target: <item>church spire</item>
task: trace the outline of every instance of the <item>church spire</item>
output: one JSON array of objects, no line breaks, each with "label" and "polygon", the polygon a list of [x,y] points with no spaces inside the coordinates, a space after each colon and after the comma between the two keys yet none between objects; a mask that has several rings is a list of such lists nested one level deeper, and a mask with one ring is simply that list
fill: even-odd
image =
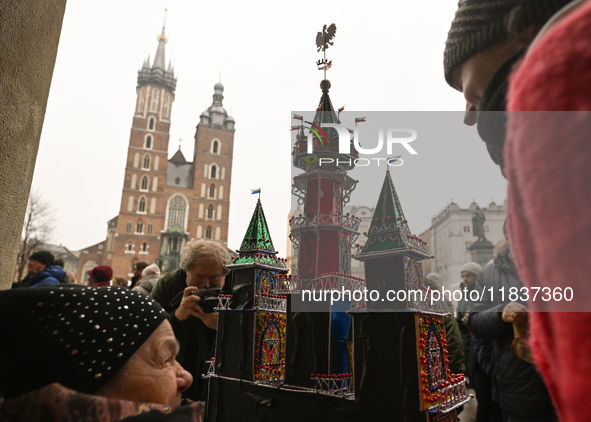
[{"label": "church spire", "polygon": [[165,45],[168,40],[165,34],[165,27],[166,15],[167,9],[165,9],[165,16],[161,34],[157,37],[158,43],[157,51],[154,59],[153,68],[159,68],[164,71],[166,70],[165,59]]},{"label": "church spire", "polygon": [[165,8],[165,16],[161,34],[157,36],[158,44],[156,54],[155,53],[153,64],[150,66],[151,59],[149,54],[138,74],[138,87],[151,84],[163,86],[169,90],[173,95],[176,87],[176,79],[174,76],[174,70],[169,61],[168,69],[166,66],[165,45],[168,40],[165,34],[166,10]]}]

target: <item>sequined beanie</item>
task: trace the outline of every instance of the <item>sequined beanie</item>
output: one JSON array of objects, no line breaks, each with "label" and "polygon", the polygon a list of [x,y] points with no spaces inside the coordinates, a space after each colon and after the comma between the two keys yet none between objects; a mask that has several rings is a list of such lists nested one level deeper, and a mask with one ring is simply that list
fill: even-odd
[{"label": "sequined beanie", "polygon": [[446,82],[457,89],[453,74],[457,67],[476,54],[509,37],[509,27],[513,33],[519,33],[530,25],[535,24],[541,25],[571,0],[460,0],[454,19],[449,30],[444,53],[444,70]]},{"label": "sequined beanie", "polygon": [[103,287],[93,287],[61,284],[53,286],[11,290],[0,292],[0,387],[6,399],[15,397],[57,382],[68,388],[93,395],[110,380],[168,316],[161,306],[141,293],[117,286]]}]

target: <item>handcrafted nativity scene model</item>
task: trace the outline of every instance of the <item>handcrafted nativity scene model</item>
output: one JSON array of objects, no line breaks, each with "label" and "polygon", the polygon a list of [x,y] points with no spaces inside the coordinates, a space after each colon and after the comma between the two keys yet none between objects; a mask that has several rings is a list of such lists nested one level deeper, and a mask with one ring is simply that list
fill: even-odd
[{"label": "handcrafted nativity scene model", "polygon": [[[292,246],[298,250],[297,274],[289,275],[286,260],[277,256],[259,199],[237,255],[227,267],[231,271],[218,301],[219,317],[216,350],[208,371],[209,391],[206,421],[356,421],[379,420],[410,421],[457,421],[456,410],[470,399],[463,374],[452,374],[449,366],[444,317],[448,315],[431,297],[423,282],[422,260],[430,258],[426,242],[411,234],[391,177],[387,170],[364,247],[355,247],[360,220],[352,215],[343,215],[343,209],[357,183],[347,174],[358,155],[352,144],[347,154],[339,153],[337,132],[332,127],[317,131],[325,123],[341,123],[329,97],[330,82],[325,79],[321,82],[322,95],[313,121],[307,129],[301,116],[294,116],[300,123],[293,153],[293,165],[304,171],[293,179],[292,191],[305,211],[290,220]],[[341,300],[320,302],[304,300],[303,291],[361,291],[377,290],[383,299],[389,290],[406,292],[404,301]],[[365,280],[351,276],[351,256],[365,263]],[[325,50],[336,29],[332,25],[321,33],[320,47]],[[318,165],[322,157],[340,158],[345,164]],[[312,135],[312,153],[308,153],[306,128]],[[411,291],[421,291],[423,295],[411,295]]]}]

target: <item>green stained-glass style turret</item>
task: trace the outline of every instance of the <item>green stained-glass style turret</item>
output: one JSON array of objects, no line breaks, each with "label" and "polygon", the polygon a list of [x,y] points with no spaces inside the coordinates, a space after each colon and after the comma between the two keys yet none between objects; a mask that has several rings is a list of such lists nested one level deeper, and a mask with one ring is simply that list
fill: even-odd
[{"label": "green stained-glass style turret", "polygon": [[367,257],[402,252],[422,258],[428,257],[428,250],[426,242],[411,234],[392,180],[388,170],[386,175],[369,229],[367,233],[368,240],[357,258],[361,260]]},{"label": "green stained-glass style turret", "polygon": [[278,258],[270,234],[260,199],[259,199],[248,227],[245,234],[239,250],[237,251],[239,256],[232,261],[227,267],[229,269],[247,265],[256,265],[273,269],[282,270],[286,270],[287,267],[284,259]]}]

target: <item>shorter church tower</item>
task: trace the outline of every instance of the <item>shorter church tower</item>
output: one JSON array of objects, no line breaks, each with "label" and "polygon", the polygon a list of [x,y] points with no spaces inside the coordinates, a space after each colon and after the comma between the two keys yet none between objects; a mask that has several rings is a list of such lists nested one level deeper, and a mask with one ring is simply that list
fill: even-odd
[{"label": "shorter church tower", "polygon": [[228,231],[230,189],[235,126],[235,121],[223,107],[223,98],[224,86],[219,82],[214,85],[213,104],[202,112],[196,130],[194,142],[194,154],[193,161],[194,169],[192,182],[196,191],[200,193],[195,203],[197,215],[196,237],[220,241],[227,245]]}]

